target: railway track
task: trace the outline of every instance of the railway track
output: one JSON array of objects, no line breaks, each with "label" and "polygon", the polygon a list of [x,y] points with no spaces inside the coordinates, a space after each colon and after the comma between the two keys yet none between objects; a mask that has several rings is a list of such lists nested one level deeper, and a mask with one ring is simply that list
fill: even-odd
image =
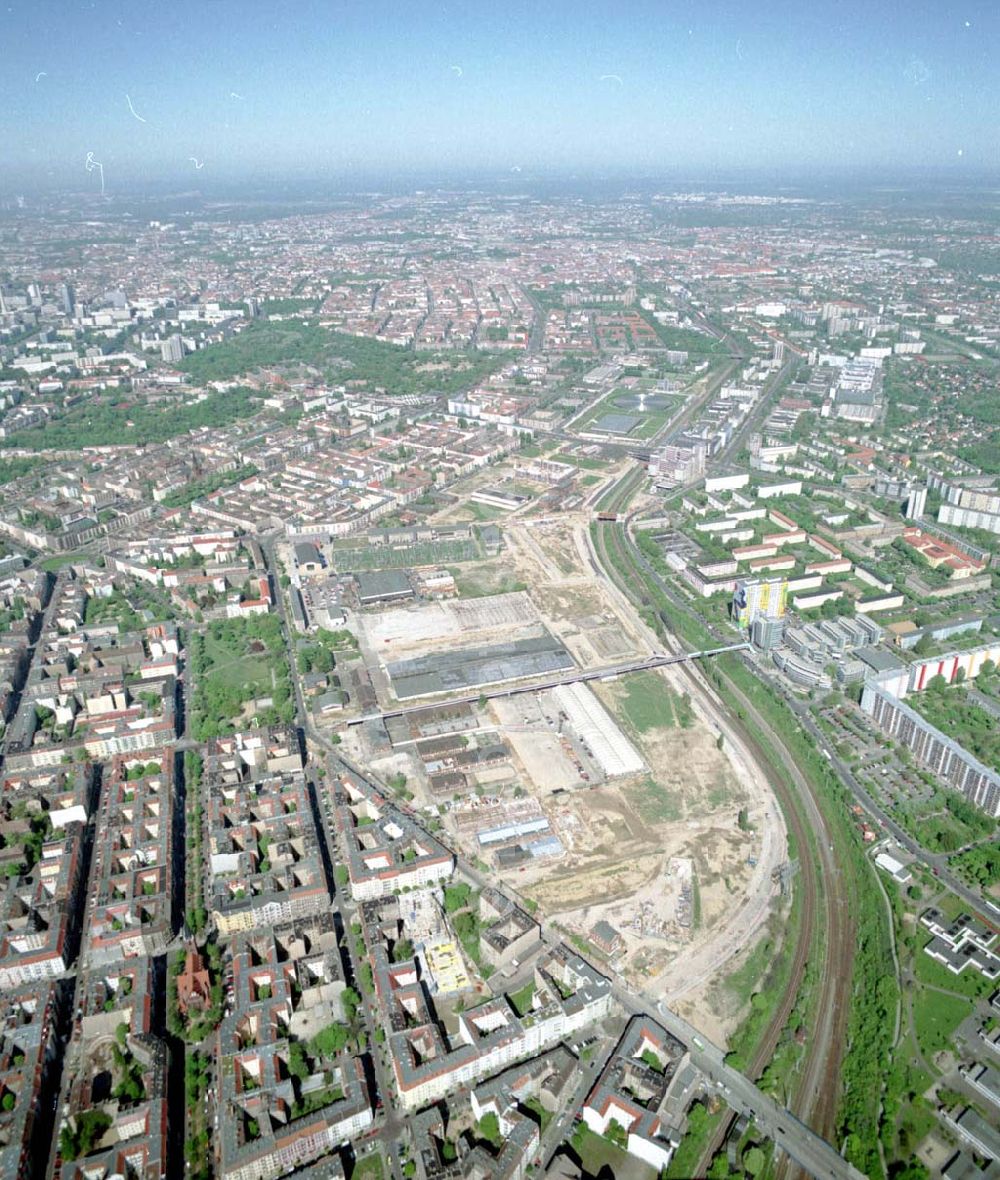
[{"label": "railway track", "polygon": [[[764,1032],[756,1052],[744,1071],[751,1080],[757,1080],[773,1056],[782,1033],[787,1025],[802,983],[814,935],[818,890],[815,872],[802,874],[802,913],[799,937],[793,955],[788,986],[784,997]],[[743,737],[757,760],[764,768],[786,816],[786,820],[799,848],[808,847],[808,833],[800,810],[766,752],[751,734],[744,732]],[[622,539],[624,530],[598,525],[598,547],[602,554],[602,561],[613,580],[626,595],[635,602],[635,586],[621,574],[615,562],[610,560],[609,547],[620,559],[628,557]],[[722,1124],[706,1148],[695,1174],[704,1175],[709,1162],[725,1141],[735,1120],[734,1115]]]},{"label": "railway track", "polygon": [[[815,834],[819,863],[813,860],[811,873],[803,873],[803,923],[794,961],[793,978],[780,1009],[775,1015],[747,1073],[755,1079],[765,1069],[792,1014],[811,951],[816,919],[822,913],[825,935],[820,990],[814,1001],[815,1015],[809,1046],[794,1094],[790,1098],[790,1109],[820,1135],[832,1141],[835,1134],[841,1060],[845,1043],[849,1004],[844,1001],[851,988],[855,923],[850,916],[854,909],[834,859],[833,846],[823,815],[803,775],[791,759],[785,759],[785,767],[796,788],[790,791],[779,773],[772,779],[800,849],[805,849],[809,831]],[[745,695],[731,685],[728,690],[748,717],[776,744],[777,736]],[[754,739],[751,744],[771,769],[775,765]],[[779,1178],[790,1165],[786,1159],[776,1171]]]},{"label": "railway track", "polygon": [[[825,933],[819,992],[814,1001],[815,1016],[808,1048],[790,1104],[795,1113],[825,1138],[832,1138],[836,1129],[840,1068],[846,1036],[853,957],[854,924],[850,917],[853,908],[833,856],[833,845],[820,808],[805,777],[784,750],[780,739],[748,698],[729,681],[727,695],[771,745],[777,757],[744,724],[741,735],[768,773],[804,862],[809,862],[801,877],[801,927],[794,951],[786,993],[766,1028],[746,1072],[752,1078],[758,1078],[773,1057],[797,1003],[816,937]],[[614,524],[597,524],[595,541],[603,571],[638,607],[656,607],[641,586],[652,574],[664,595],[675,598],[632,544],[626,529]],[[601,506],[605,511],[622,511],[641,483],[642,471],[625,476],[606,496]],[[713,1155],[722,1147],[732,1127],[733,1117],[722,1124],[705,1151],[696,1174],[703,1175]],[[693,669],[680,665],[700,692],[705,687]],[[778,1164],[777,1174],[784,1177],[796,1169],[785,1159]],[[817,857],[806,856],[811,837],[816,841]],[[667,646],[681,647],[670,635]],[[632,569],[634,579],[621,571]],[[822,915],[823,928],[816,928]]]}]

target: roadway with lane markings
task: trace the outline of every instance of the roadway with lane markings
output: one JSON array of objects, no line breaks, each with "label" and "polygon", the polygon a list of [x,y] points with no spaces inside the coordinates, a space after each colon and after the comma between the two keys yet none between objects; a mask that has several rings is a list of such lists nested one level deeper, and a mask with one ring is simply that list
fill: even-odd
[{"label": "roadway with lane markings", "polygon": [[670,1032],[689,1047],[692,1062],[714,1083],[727,1105],[745,1114],[797,1164],[815,1177],[833,1180],[863,1180],[863,1174],[837,1153],[834,1147],[758,1088],[742,1074],[726,1065],[724,1051],[708,1040],[684,1019],[662,1004],[655,1007],[642,1004],[635,996],[616,984],[614,990],[619,1003],[634,1014],[647,1014],[656,1019]]}]

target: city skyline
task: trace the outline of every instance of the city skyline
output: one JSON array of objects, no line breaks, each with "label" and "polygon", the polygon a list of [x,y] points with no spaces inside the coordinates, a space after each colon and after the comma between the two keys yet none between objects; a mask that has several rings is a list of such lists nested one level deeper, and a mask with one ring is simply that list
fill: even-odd
[{"label": "city skyline", "polygon": [[830,168],[841,171],[924,167],[961,177],[992,173],[1000,162],[995,120],[998,92],[994,64],[1000,17],[984,2],[953,8],[923,4],[901,15],[887,5],[846,4],[823,12],[784,3],[749,18],[732,3],[710,7],[634,4],[612,17],[598,6],[557,4],[542,10],[512,3],[501,14],[409,5],[378,13],[307,2],[288,20],[259,5],[239,6],[220,0],[207,7],[186,2],[166,8],[11,6],[0,18],[9,66],[4,78],[0,186],[77,184],[98,191],[101,177],[84,169],[88,153],[103,164],[109,189],[158,179],[199,185],[247,177],[266,182],[288,177],[477,170],[513,176],[539,170],[790,169]]}]

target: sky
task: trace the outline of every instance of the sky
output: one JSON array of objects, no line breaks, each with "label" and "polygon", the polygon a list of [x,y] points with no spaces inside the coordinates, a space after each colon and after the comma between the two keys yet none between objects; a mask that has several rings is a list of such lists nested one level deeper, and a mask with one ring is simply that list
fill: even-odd
[{"label": "sky", "polygon": [[915,0],[719,2],[712,0],[464,0],[460,3],[413,3],[408,0],[93,0],[0,0],[0,186],[48,182],[99,189],[100,175],[84,166],[89,152],[102,165],[107,187],[157,180],[183,184],[248,175],[262,180],[374,173],[554,171],[640,173],[723,168],[789,170],[927,167],[968,174],[1000,171],[1000,4],[995,0]]}]

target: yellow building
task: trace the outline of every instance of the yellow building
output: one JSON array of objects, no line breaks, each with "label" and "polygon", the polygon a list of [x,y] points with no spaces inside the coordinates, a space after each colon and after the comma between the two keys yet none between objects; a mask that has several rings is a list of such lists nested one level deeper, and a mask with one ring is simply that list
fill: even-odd
[{"label": "yellow building", "polygon": [[788,583],[786,578],[770,578],[745,580],[737,583],[732,602],[733,617],[741,627],[749,627],[757,617],[778,618],[784,617],[786,609]]},{"label": "yellow building", "polygon": [[456,942],[449,940],[444,940],[425,947],[423,953],[427,967],[435,982],[437,993],[444,994],[459,992],[467,989],[472,985],[461,954]]}]

